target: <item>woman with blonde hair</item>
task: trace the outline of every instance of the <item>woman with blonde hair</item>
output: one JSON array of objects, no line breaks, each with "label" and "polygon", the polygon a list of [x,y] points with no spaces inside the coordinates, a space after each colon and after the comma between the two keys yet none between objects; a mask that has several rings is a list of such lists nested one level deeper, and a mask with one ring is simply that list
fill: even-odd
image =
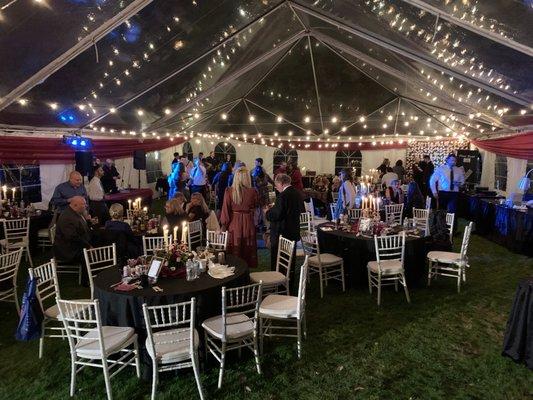
[{"label": "woman with blonde hair", "polygon": [[257,252],[256,229],[254,222],[254,216],[255,210],[259,205],[259,199],[257,191],[252,187],[250,173],[247,168],[242,167],[235,171],[232,186],[226,189],[223,204],[221,218],[222,229],[228,231],[228,252],[244,259],[247,263],[249,267],[257,267]]},{"label": "woman with blonde hair", "polygon": [[185,211],[185,197],[183,193],[177,192],[174,198],[167,201],[165,205],[165,215],[162,222],[162,226],[167,225],[170,227],[181,226],[182,222],[187,220],[187,215]]}]

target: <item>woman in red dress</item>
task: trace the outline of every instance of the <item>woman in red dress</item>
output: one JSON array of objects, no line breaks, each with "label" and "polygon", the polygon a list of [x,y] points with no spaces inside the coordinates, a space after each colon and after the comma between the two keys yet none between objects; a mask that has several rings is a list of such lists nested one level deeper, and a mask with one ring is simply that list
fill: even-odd
[{"label": "woman in red dress", "polygon": [[254,214],[255,210],[259,205],[259,199],[257,191],[251,185],[250,172],[244,167],[242,167],[235,172],[232,186],[226,189],[224,196],[221,218],[222,230],[227,230],[229,234],[228,241],[228,252],[244,259],[250,268],[257,267],[257,252],[256,229],[254,222]]}]

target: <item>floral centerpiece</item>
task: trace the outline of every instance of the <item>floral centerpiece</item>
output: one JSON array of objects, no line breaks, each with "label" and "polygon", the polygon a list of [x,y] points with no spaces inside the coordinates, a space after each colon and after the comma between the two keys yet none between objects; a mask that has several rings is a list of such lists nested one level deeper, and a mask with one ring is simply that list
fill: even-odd
[{"label": "floral centerpiece", "polygon": [[160,250],[156,252],[156,256],[164,258],[165,262],[160,273],[164,277],[185,277],[186,272],[185,265],[188,259],[194,255],[190,252],[186,243],[173,243],[165,250]]}]

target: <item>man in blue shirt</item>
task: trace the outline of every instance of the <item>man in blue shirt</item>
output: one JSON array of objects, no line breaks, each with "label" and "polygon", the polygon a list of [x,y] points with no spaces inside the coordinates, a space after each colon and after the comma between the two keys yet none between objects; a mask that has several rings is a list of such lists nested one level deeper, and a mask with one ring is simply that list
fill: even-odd
[{"label": "man in blue shirt", "polygon": [[72,171],[69,176],[69,181],[59,184],[55,189],[52,197],[49,204],[59,212],[63,212],[70,202],[73,197],[80,196],[84,198],[87,203],[88,199],[87,192],[85,188],[82,184],[82,177],[80,173],[76,171]]}]

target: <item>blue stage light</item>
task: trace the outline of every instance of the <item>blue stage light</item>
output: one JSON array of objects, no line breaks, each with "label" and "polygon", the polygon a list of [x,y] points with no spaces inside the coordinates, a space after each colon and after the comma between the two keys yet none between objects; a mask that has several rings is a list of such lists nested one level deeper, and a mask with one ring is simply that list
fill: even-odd
[{"label": "blue stage light", "polygon": [[72,135],[74,136],[64,136],[62,140],[64,144],[66,144],[71,147],[75,150],[87,150],[91,148],[92,148],[92,142],[89,138],[85,138],[77,135]]}]

